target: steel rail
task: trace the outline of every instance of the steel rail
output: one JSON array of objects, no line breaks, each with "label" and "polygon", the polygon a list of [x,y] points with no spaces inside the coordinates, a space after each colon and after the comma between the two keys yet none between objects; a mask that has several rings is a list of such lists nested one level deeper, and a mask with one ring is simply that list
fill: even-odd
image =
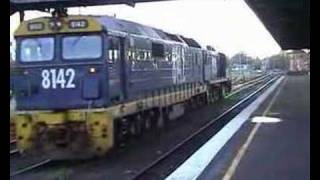
[{"label": "steel rail", "polygon": [[12,155],[18,153],[19,151],[17,148],[11,149],[11,145],[12,146],[16,145],[16,140],[11,140],[10,143],[10,155]]},{"label": "steel rail", "polygon": [[242,91],[255,85],[264,81],[266,81],[264,80],[270,77],[272,77],[272,75],[266,75],[257,79],[255,79],[251,81],[249,81],[243,84],[242,86],[232,90],[230,94],[229,94],[224,98],[228,98]]},{"label": "steel rail", "polygon": [[242,87],[255,82],[256,81],[258,81],[266,78],[267,77],[271,76],[271,74],[264,74],[266,75],[262,75],[254,78],[248,81],[242,83],[234,84],[234,89],[232,90],[236,90],[242,88]]},{"label": "steel rail", "polygon": [[16,171],[11,174],[10,173],[10,177],[13,177],[27,172],[33,170],[42,166],[51,162],[51,159],[47,159],[38,163],[33,164],[33,165],[28,166],[20,170]]}]

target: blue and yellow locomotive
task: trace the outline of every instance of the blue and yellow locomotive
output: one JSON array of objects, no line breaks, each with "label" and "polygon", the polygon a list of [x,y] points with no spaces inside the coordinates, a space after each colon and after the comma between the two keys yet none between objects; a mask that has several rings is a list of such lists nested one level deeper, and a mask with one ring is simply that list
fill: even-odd
[{"label": "blue and yellow locomotive", "polygon": [[16,53],[16,61],[11,71],[11,86],[17,103],[16,112],[12,119],[16,126],[17,146],[21,152],[46,154],[52,158],[83,158],[95,155],[103,155],[127,137],[139,134],[152,128],[162,127],[167,120],[179,117],[191,106],[211,102],[216,100],[231,90],[231,82],[226,74],[226,56],[211,49],[203,49],[195,40],[136,23],[107,16],[73,16],[65,14],[61,14],[50,17],[44,17],[22,22],[14,34],[17,46]]}]

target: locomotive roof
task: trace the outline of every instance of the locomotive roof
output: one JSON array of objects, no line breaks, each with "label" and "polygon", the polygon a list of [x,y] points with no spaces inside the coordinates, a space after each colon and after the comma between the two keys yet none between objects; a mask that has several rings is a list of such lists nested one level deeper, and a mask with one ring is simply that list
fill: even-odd
[{"label": "locomotive roof", "polygon": [[119,19],[109,16],[95,16],[95,18],[102,26],[108,30],[110,30],[128,33],[133,34],[140,35],[152,38],[164,40],[168,40],[175,41],[181,43],[185,43],[189,46],[192,47],[201,48],[201,46],[194,39],[190,38],[186,38],[182,36],[178,37],[180,35],[175,35],[164,31],[159,29],[133,22],[125,20]]},{"label": "locomotive roof", "polygon": [[54,30],[52,26],[52,22],[57,21],[52,19],[52,17],[45,17],[37,18],[25,21],[21,23],[15,32],[15,36],[43,35],[51,34],[64,33],[96,32],[103,31],[101,30],[105,29],[110,32],[117,34],[122,35],[127,33],[162,41],[171,41],[184,44],[187,46],[202,49],[198,42],[191,38],[187,38],[183,36],[166,32],[160,29],[155,28],[126,20],[118,19],[114,17],[108,16],[94,16],[71,15],[62,18],[64,19],[59,20],[60,26],[58,29]]}]

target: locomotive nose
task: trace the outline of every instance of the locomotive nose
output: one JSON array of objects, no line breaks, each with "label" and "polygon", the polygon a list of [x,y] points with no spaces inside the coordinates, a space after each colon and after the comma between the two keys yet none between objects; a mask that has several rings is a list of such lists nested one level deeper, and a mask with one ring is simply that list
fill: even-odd
[{"label": "locomotive nose", "polygon": [[[88,65],[77,65],[70,67],[61,66],[57,67],[49,67],[37,68],[39,67],[27,68],[30,72],[29,75],[20,74],[14,77],[14,82],[12,88],[17,99],[17,109],[32,110],[57,110],[81,108],[88,108],[89,104],[93,107],[101,107],[107,103],[103,97],[107,96],[107,92],[102,90],[107,86],[104,80],[106,79],[104,67],[100,64],[92,65]],[[66,102],[65,99],[69,99]]]}]

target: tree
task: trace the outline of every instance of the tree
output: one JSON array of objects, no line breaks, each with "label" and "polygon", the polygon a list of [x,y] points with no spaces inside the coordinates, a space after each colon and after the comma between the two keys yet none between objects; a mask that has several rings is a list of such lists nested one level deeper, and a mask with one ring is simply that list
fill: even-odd
[{"label": "tree", "polygon": [[247,65],[251,66],[254,69],[260,69],[261,67],[261,61],[258,57],[254,58],[242,52],[235,54],[230,60],[230,65],[234,67],[234,66],[242,64],[240,65]]},{"label": "tree", "polygon": [[289,67],[289,59],[287,55],[283,53],[278,53],[280,54],[273,55],[265,59],[264,60],[267,67],[267,69],[278,69],[287,70]]}]

